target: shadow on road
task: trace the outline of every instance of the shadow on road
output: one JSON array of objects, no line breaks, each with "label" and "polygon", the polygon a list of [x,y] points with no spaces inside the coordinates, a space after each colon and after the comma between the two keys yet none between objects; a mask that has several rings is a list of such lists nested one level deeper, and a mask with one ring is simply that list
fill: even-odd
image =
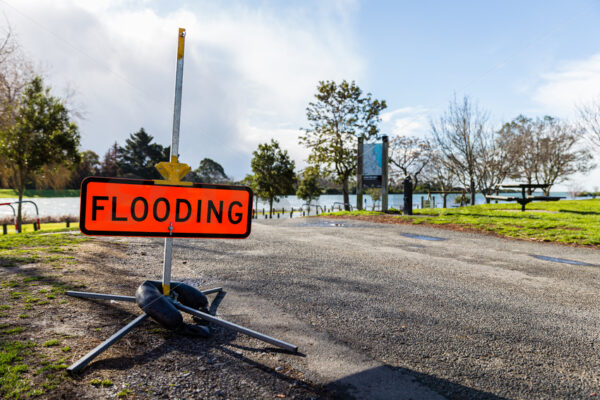
[{"label": "shadow on road", "polygon": [[[468,387],[426,374],[422,374],[408,369],[385,365],[356,373],[328,384],[323,388],[340,398],[381,399],[421,399],[438,398],[461,399],[479,399],[502,400],[506,398]],[[416,383],[422,384],[421,390]],[[432,393],[434,389],[436,393]]]}]

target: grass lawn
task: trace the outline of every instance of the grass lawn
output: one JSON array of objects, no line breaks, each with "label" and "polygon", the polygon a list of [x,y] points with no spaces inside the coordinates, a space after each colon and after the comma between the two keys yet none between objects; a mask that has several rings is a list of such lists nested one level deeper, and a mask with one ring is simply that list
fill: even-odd
[{"label": "grass lawn", "polygon": [[[82,287],[65,281],[64,277],[76,263],[74,255],[77,244],[89,239],[69,234],[44,235],[38,232],[0,236],[0,398],[9,399],[34,398],[40,396],[44,398],[54,398],[51,392],[72,381],[65,371],[67,367],[67,358],[71,358],[69,346],[61,346],[61,342],[68,339],[68,335],[58,335],[35,322],[46,315],[61,316],[61,306],[69,301],[64,298],[64,291]],[[38,270],[30,265],[36,263]]]},{"label": "grass lawn", "polygon": [[[53,197],[80,197],[80,190],[78,189],[51,190],[47,189],[43,190],[30,189],[26,189],[24,194],[24,198],[30,198]],[[0,198],[18,198],[18,195],[16,191],[12,189],[0,189]]]},{"label": "grass lawn", "polygon": [[[563,200],[556,202],[535,202],[528,204],[528,211],[520,212],[520,204],[490,204],[447,209],[438,208],[434,209],[422,209],[414,210],[414,216],[406,216],[386,215],[387,218],[399,219],[405,223],[434,225],[442,227],[471,229],[515,238],[572,244],[600,246],[600,199],[593,200]],[[381,215],[381,212],[359,211],[352,212],[336,212],[327,215],[350,216],[358,216]]]},{"label": "grass lawn", "polygon": [[[73,230],[78,230],[79,226],[78,222],[71,222],[68,229],[65,222],[55,223],[45,223],[41,222],[41,230],[37,232],[55,232]],[[34,232],[33,223],[22,224],[22,233],[30,233]],[[15,228],[12,223],[7,225],[7,234],[15,234]],[[2,232],[0,229],[0,236],[2,236]]]}]

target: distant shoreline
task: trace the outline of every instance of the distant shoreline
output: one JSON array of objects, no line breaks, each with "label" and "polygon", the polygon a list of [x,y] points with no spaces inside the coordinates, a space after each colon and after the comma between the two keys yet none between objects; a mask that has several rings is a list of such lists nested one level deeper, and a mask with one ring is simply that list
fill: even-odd
[{"label": "distant shoreline", "polygon": [[[45,189],[41,190],[33,189],[26,189],[24,194],[24,198],[41,198],[64,197],[80,197],[80,189],[69,189],[57,190]],[[0,189],[0,198],[18,198],[18,194],[15,190],[11,189]]]}]

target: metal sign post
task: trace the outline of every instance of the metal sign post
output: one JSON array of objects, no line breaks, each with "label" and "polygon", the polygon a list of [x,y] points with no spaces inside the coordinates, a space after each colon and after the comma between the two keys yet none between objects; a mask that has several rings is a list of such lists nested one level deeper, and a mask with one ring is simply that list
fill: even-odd
[{"label": "metal sign post", "polygon": [[[173,123],[172,137],[170,153],[171,162],[178,163],[179,152],[178,154],[180,124],[182,89],[183,76],[184,54],[185,36],[186,32],[184,28],[179,28],[176,77]],[[164,245],[163,280],[163,294],[168,296],[170,293],[171,267],[172,261],[172,252],[173,238],[165,238]]]},{"label": "metal sign post", "polygon": [[[179,282],[171,284],[172,246],[174,237],[245,238],[250,234],[253,194],[250,188],[239,186],[200,184],[180,181],[192,168],[178,160],[179,135],[181,108],[185,30],[180,28],[178,39],[176,84],[170,161],[158,163],[156,167],[164,179],[155,181],[96,177],[88,178],[82,183],[81,197],[80,226],[82,233],[91,235],[126,236],[152,236],[165,238],[162,282],[156,282],[163,289],[151,303],[164,302],[173,306],[176,314],[177,309],[214,324],[220,325],[274,345],[291,352],[297,352],[297,346],[216,317],[186,304],[185,297],[180,294],[178,302],[176,294],[185,287],[202,295],[221,292],[222,287],[201,291]],[[69,367],[66,371],[74,373],[85,367],[88,363],[148,317],[156,317],[137,297],[98,293],[67,291],[67,295],[80,298],[135,302],[144,310],[142,314]]]}]

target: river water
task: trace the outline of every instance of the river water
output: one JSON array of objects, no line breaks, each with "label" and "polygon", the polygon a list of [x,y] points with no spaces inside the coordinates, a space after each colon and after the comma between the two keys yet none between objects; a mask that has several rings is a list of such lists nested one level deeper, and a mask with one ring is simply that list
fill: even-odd
[{"label": "river water", "polygon": [[[39,198],[25,199],[35,202],[38,207],[39,211],[41,217],[58,217],[65,216],[78,217],[79,213],[80,201],[78,197],[58,197],[56,198]],[[278,202],[274,202],[274,208],[280,209],[283,208],[288,211],[292,208],[300,209],[306,202],[294,196],[283,196]],[[343,195],[323,195],[316,201],[312,203],[328,209],[342,207]],[[399,209],[403,208],[403,194],[391,194],[388,201],[389,207]],[[427,194],[415,194],[413,197],[414,208],[420,208],[422,200],[427,199]],[[35,215],[35,209],[33,205],[26,202],[23,206],[24,215],[34,217]],[[0,206],[0,218],[12,217],[12,210],[7,206]],[[373,208],[373,202],[370,196],[364,194],[363,199],[365,208],[369,210]],[[434,201],[437,208],[442,207],[442,198],[440,194],[431,195],[431,200]],[[447,207],[456,207],[454,199],[459,195],[455,194],[448,195]],[[268,211],[268,202],[259,201],[257,209],[260,213],[263,208]],[[486,199],[480,194],[476,194],[476,204],[484,204]],[[551,196],[563,196],[569,199],[573,199],[564,192],[552,192]],[[356,195],[350,195],[350,202],[352,206],[356,206]],[[17,200],[13,198],[0,199],[0,203],[10,202],[11,203]],[[380,206],[380,202],[376,202],[376,208]]]}]

